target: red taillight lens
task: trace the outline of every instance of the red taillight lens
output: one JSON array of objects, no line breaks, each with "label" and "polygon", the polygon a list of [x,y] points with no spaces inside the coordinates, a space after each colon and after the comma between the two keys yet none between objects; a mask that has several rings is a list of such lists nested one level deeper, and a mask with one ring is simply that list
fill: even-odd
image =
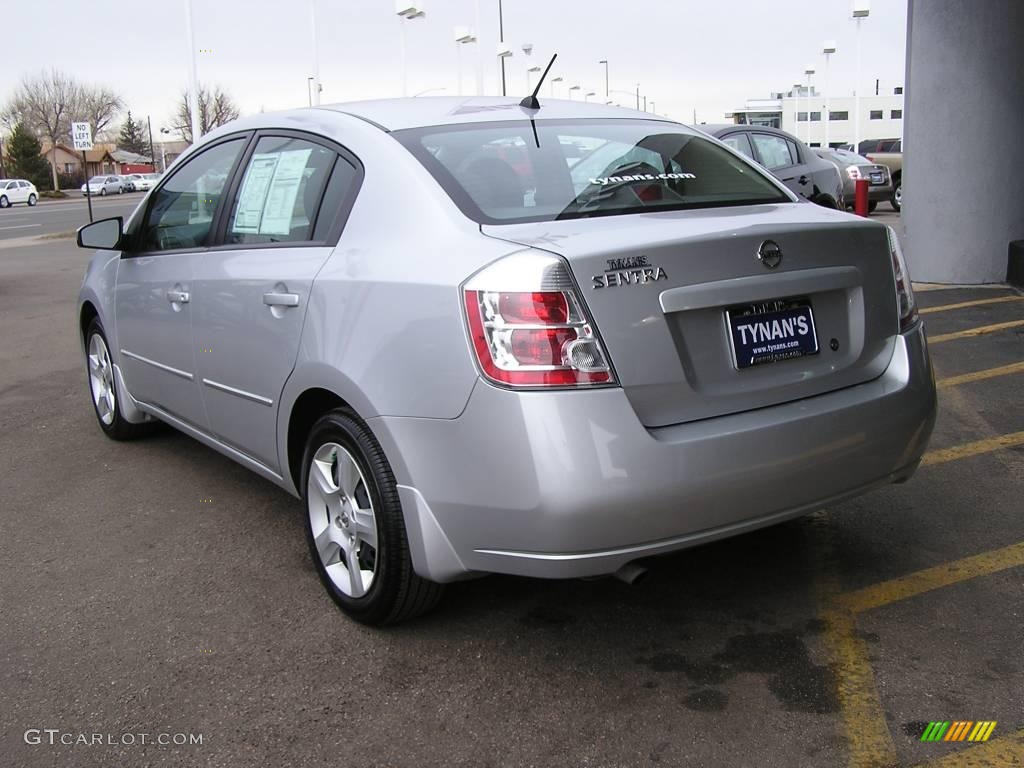
[{"label": "red taillight lens", "polygon": [[498,312],[508,323],[537,324],[564,324],[568,322],[569,309],[563,292],[521,292],[500,294],[498,305]]},{"label": "red taillight lens", "polygon": [[[493,381],[512,386],[536,387],[547,386],[576,386],[614,383],[614,377],[592,323],[578,298],[564,262],[554,256],[538,254],[519,254],[506,258],[476,276],[467,283],[464,300],[473,347],[483,374]],[[541,290],[496,290],[503,282],[517,288],[537,288]]]},{"label": "red taillight lens", "polygon": [[915,298],[909,272],[897,235],[892,228],[888,227],[888,237],[896,288],[898,311],[901,331],[908,329],[917,321],[918,315]]}]

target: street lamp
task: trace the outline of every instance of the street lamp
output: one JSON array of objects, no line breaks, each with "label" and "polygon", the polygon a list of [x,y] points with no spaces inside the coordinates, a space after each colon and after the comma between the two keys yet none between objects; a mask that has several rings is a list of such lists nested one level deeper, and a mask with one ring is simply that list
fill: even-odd
[{"label": "street lamp", "polygon": [[809,146],[811,137],[810,114],[813,94],[811,84],[811,78],[815,73],[815,69],[809,64],[805,69],[805,74],[807,78],[808,97],[807,102],[807,140]]},{"label": "street lamp", "polygon": [[870,15],[870,0],[853,0],[852,17],[856,22],[856,66],[855,101],[854,152],[859,152],[860,134],[860,122],[861,118],[860,109],[861,81],[862,54],[861,41],[861,31],[862,21]]},{"label": "street lamp", "polygon": [[505,58],[512,56],[512,50],[505,45],[503,30],[503,9],[502,0],[498,0],[499,32],[499,42],[497,52],[501,67],[502,96],[507,95]]},{"label": "street lamp", "polygon": [[825,58],[824,81],[824,112],[823,117],[824,121],[824,147],[829,149],[829,83],[828,79],[830,56],[835,53],[837,49],[836,43],[833,39],[824,42],[822,52]]},{"label": "street lamp", "polygon": [[454,38],[457,50],[458,95],[462,95],[463,88],[462,47],[465,44],[477,42],[477,38],[469,28],[465,26],[456,26],[454,29]]},{"label": "street lamp", "polygon": [[550,85],[550,94],[553,99],[555,95],[555,83],[563,82],[564,78],[560,76],[552,78]]},{"label": "street lamp", "polygon": [[400,51],[402,86],[402,96],[408,96],[407,77],[407,66],[405,21],[424,18],[426,13],[422,2],[412,3],[407,0],[395,0],[395,13],[401,18],[400,27]]},{"label": "street lamp", "polygon": [[307,79],[307,86],[308,104],[311,108],[312,104],[312,83],[316,78],[310,75]]},{"label": "street lamp", "polygon": [[531,77],[533,73],[541,71],[541,67],[537,66],[533,66],[528,68],[526,72],[527,90],[527,94],[532,93],[531,81]]},{"label": "street lamp", "polygon": [[650,112],[656,114],[655,104],[655,100],[651,100],[650,105]]},{"label": "street lamp", "polygon": [[799,137],[799,102],[800,92],[802,88],[802,83],[797,83],[793,85],[794,100],[795,98],[794,127],[793,134]]},{"label": "street lamp", "polygon": [[597,94],[596,93],[592,91],[585,94],[585,102],[588,102],[590,97],[594,96]]},{"label": "street lamp", "polygon": [[604,65],[605,71],[605,86],[606,84],[605,93],[606,99],[610,96],[609,81],[609,64],[608,60],[601,60],[597,63]]},{"label": "street lamp", "polygon": [[569,100],[573,100],[573,92],[581,89],[581,85],[574,85],[569,87],[568,92]]}]

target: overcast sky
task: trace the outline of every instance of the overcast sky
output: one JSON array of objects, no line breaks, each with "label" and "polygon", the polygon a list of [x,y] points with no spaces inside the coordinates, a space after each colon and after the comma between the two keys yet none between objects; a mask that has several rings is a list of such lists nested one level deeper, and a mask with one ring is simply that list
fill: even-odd
[{"label": "overcast sky", "polygon": [[[837,95],[853,92],[856,66],[855,24],[850,18],[851,0],[504,0],[505,39],[517,52],[507,63],[510,95],[526,91],[526,67],[544,64],[553,52],[560,54],[550,77],[563,76],[560,97],[566,84],[578,84],[604,101],[604,70],[598,59],[610,60],[611,88],[632,91],[638,83],[659,112],[689,123],[696,108],[698,121],[722,122],[723,112],[801,81],[808,64],[819,70],[813,82],[822,87],[822,42],[832,38],[839,44],[830,66],[830,92]],[[193,0],[199,80],[227,88],[245,113],[305,106],[312,63],[309,4],[316,1],[323,103],[401,94],[400,24],[407,24],[409,94],[440,87],[442,96],[458,93],[458,55],[452,28],[461,24],[475,27],[476,0],[426,0],[427,17],[407,23],[396,17],[394,0]],[[153,116],[154,133],[167,120],[188,76],[183,0],[144,1],[134,0],[38,0],[6,4],[3,13],[4,36],[0,99],[6,100],[20,76],[51,66],[118,90],[136,117]],[[875,77],[886,87],[903,83],[907,0],[873,0],[863,31],[864,90],[873,92]],[[497,0],[480,0],[485,93],[501,94],[496,53],[498,37]],[[475,92],[477,45],[463,45],[464,94]],[[535,44],[529,60],[519,47],[525,42]],[[627,106],[630,97],[613,92],[612,97]]]}]

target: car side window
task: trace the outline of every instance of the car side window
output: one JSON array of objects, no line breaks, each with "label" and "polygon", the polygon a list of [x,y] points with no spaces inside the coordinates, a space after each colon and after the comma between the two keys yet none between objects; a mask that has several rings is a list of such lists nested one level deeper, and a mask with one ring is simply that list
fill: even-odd
[{"label": "car side window", "polygon": [[797,163],[801,162],[801,158],[799,148],[797,144],[791,140],[787,140],[787,144],[789,145],[789,149],[793,162]]},{"label": "car side window", "polygon": [[324,241],[327,237],[339,211],[344,207],[349,200],[358,181],[359,173],[355,167],[343,158],[339,157],[336,161],[329,180],[326,187],[317,217],[312,237],[313,241]]},{"label": "car side window", "polygon": [[314,227],[326,184],[337,157],[336,152],[319,144],[292,137],[265,136],[259,139],[254,152],[249,160],[230,211],[226,243],[233,244],[289,243],[312,241]]},{"label": "car side window", "polygon": [[207,246],[210,238],[214,215],[222,195],[231,170],[246,142],[246,138],[238,138],[214,146],[187,160],[152,197],[152,201],[141,230],[141,250],[156,251]]},{"label": "car side window", "polygon": [[725,144],[749,158],[754,159],[754,155],[747,137],[744,133],[736,133],[721,138]]},{"label": "car side window", "polygon": [[770,170],[793,165],[794,161],[790,153],[789,143],[785,138],[771,134],[759,133],[752,133],[751,138],[764,166]]}]

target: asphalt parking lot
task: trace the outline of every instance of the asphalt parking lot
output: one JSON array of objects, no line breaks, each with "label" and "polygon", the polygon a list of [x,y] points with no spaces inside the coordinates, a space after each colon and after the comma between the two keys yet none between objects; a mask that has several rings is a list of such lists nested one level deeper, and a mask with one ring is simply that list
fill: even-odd
[{"label": "asphalt parking lot", "polygon": [[[940,413],[930,452],[914,479],[793,522],[650,562],[651,577],[633,588],[613,580],[557,582],[495,577],[454,585],[436,613],[387,631],[367,630],[343,618],[319,584],[305,548],[299,502],[223,457],[170,430],[137,443],[112,443],[95,426],[75,332],[74,301],[88,256],[65,240],[0,248],[0,392],[2,505],[0,535],[0,766],[166,765],[525,766],[1024,766],[1024,590],[1024,294],[1005,287],[920,290],[940,391]],[[201,745],[26,745],[26,729],[53,729],[72,734],[201,733]],[[929,721],[997,721],[988,742],[920,741]]]}]

